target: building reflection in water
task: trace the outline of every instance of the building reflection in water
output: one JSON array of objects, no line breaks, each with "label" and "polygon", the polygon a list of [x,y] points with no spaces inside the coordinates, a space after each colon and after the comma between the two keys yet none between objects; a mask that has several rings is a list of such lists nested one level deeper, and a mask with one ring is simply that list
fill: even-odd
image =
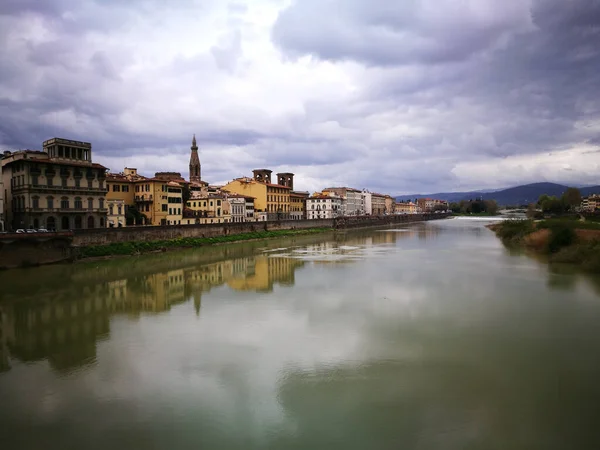
[{"label": "building reflection in water", "polygon": [[[203,294],[216,287],[225,286],[235,291],[272,292],[275,285],[292,286],[295,282],[295,271],[309,261],[320,262],[319,255],[332,253],[355,258],[353,252],[356,248],[367,250],[373,246],[395,244],[398,239],[427,237],[436,230],[420,227],[399,232],[358,232],[338,235],[323,242],[304,245],[300,253],[261,253],[243,257],[227,253],[235,249],[224,248],[221,261],[209,263],[193,261],[194,254],[170,254],[153,261],[158,265],[144,264],[136,267],[122,266],[116,261],[96,266],[71,266],[60,275],[67,278],[58,285],[55,276],[48,276],[49,282],[42,292],[38,286],[21,286],[18,295],[0,303],[0,371],[11,370],[11,358],[27,363],[46,360],[54,370],[65,372],[96,363],[97,341],[109,338],[111,318],[117,314],[135,320],[143,314],[156,314],[169,311],[173,306],[192,300],[196,314],[200,313]],[[157,267],[171,268],[150,274],[146,272]],[[126,278],[114,279],[120,272],[129,274]],[[339,258],[328,262],[344,262],[344,258]]]},{"label": "building reflection in water", "polygon": [[96,360],[96,342],[109,337],[111,316],[124,315],[135,320],[142,314],[162,313],[170,310],[174,306],[192,299],[196,314],[200,312],[202,294],[215,287],[226,285],[235,290],[242,291],[271,292],[275,284],[294,285],[294,270],[304,265],[303,261],[294,259],[259,255],[146,275],[98,283],[83,287],[79,284],[47,296],[42,300],[36,296],[3,303],[0,307],[0,372],[11,369],[11,358],[28,363],[46,360],[52,369],[61,372],[69,372],[80,367],[94,364]]}]

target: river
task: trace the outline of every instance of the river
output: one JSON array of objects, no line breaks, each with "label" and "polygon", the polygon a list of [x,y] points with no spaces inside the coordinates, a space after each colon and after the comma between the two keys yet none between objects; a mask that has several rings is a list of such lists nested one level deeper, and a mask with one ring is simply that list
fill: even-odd
[{"label": "river", "polygon": [[457,218],[392,228],[243,243],[121,259],[13,270],[0,273],[0,448],[7,449],[457,449],[599,449],[600,440],[600,278],[550,268],[542,262],[504,248],[481,219]]}]

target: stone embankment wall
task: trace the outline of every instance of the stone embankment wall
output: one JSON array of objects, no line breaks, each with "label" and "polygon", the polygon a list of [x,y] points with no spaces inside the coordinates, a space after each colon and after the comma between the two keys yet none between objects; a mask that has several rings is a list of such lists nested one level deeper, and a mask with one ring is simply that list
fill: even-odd
[{"label": "stone embankment wall", "polygon": [[0,269],[34,266],[39,265],[55,263],[69,260],[72,255],[71,243],[73,235],[70,231],[65,233],[33,234],[9,234],[5,235],[0,238]]},{"label": "stone embankment wall", "polygon": [[141,227],[130,227],[106,229],[90,229],[56,233],[8,234],[0,236],[0,268],[12,268],[46,264],[70,260],[77,253],[77,249],[81,247],[127,242],[160,241],[180,238],[213,237],[262,231],[320,228],[347,229],[374,227],[445,218],[445,214],[420,214],[418,215],[369,216],[311,220],[296,220],[218,224]]},{"label": "stone embankment wall", "polygon": [[95,245],[103,245],[124,242],[135,242],[168,240],[180,238],[203,238],[240,234],[262,231],[319,228],[334,228],[333,220],[319,220],[264,222],[253,222],[218,224],[186,225],[128,227],[107,229],[75,230],[72,246],[81,247]]}]

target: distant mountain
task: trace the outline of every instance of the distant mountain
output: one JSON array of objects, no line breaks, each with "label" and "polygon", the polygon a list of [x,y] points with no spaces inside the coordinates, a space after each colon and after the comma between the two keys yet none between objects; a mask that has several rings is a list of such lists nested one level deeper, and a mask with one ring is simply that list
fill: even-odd
[{"label": "distant mountain", "polygon": [[[568,186],[552,183],[543,182],[523,185],[501,190],[491,191],[476,191],[445,193],[438,193],[423,195],[405,195],[396,197],[397,201],[413,200],[417,198],[434,198],[451,202],[456,202],[478,198],[482,198],[488,200],[495,200],[500,205],[525,205],[531,203],[536,202],[541,195],[560,196],[565,192]],[[592,186],[588,187],[580,188],[582,196],[586,196],[595,193],[600,194],[600,186]]]}]

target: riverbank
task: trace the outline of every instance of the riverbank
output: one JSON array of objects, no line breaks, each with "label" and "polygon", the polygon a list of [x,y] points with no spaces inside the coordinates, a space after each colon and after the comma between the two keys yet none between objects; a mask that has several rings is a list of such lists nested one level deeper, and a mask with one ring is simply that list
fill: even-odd
[{"label": "riverbank", "polygon": [[587,272],[594,273],[600,273],[600,224],[596,222],[584,222],[561,219],[551,219],[542,221],[524,220],[509,220],[487,226],[501,239],[506,246],[513,247],[521,247],[529,251],[546,256],[549,263],[562,263],[575,265]]},{"label": "riverbank", "polygon": [[102,257],[139,255],[140,254],[206,246],[246,241],[263,240],[281,237],[316,234],[335,231],[330,228],[314,228],[312,229],[290,230],[258,231],[249,233],[226,235],[211,237],[197,237],[199,238],[188,237],[165,240],[110,243],[112,244],[90,246],[81,248],[77,255],[77,259],[97,258]]}]

